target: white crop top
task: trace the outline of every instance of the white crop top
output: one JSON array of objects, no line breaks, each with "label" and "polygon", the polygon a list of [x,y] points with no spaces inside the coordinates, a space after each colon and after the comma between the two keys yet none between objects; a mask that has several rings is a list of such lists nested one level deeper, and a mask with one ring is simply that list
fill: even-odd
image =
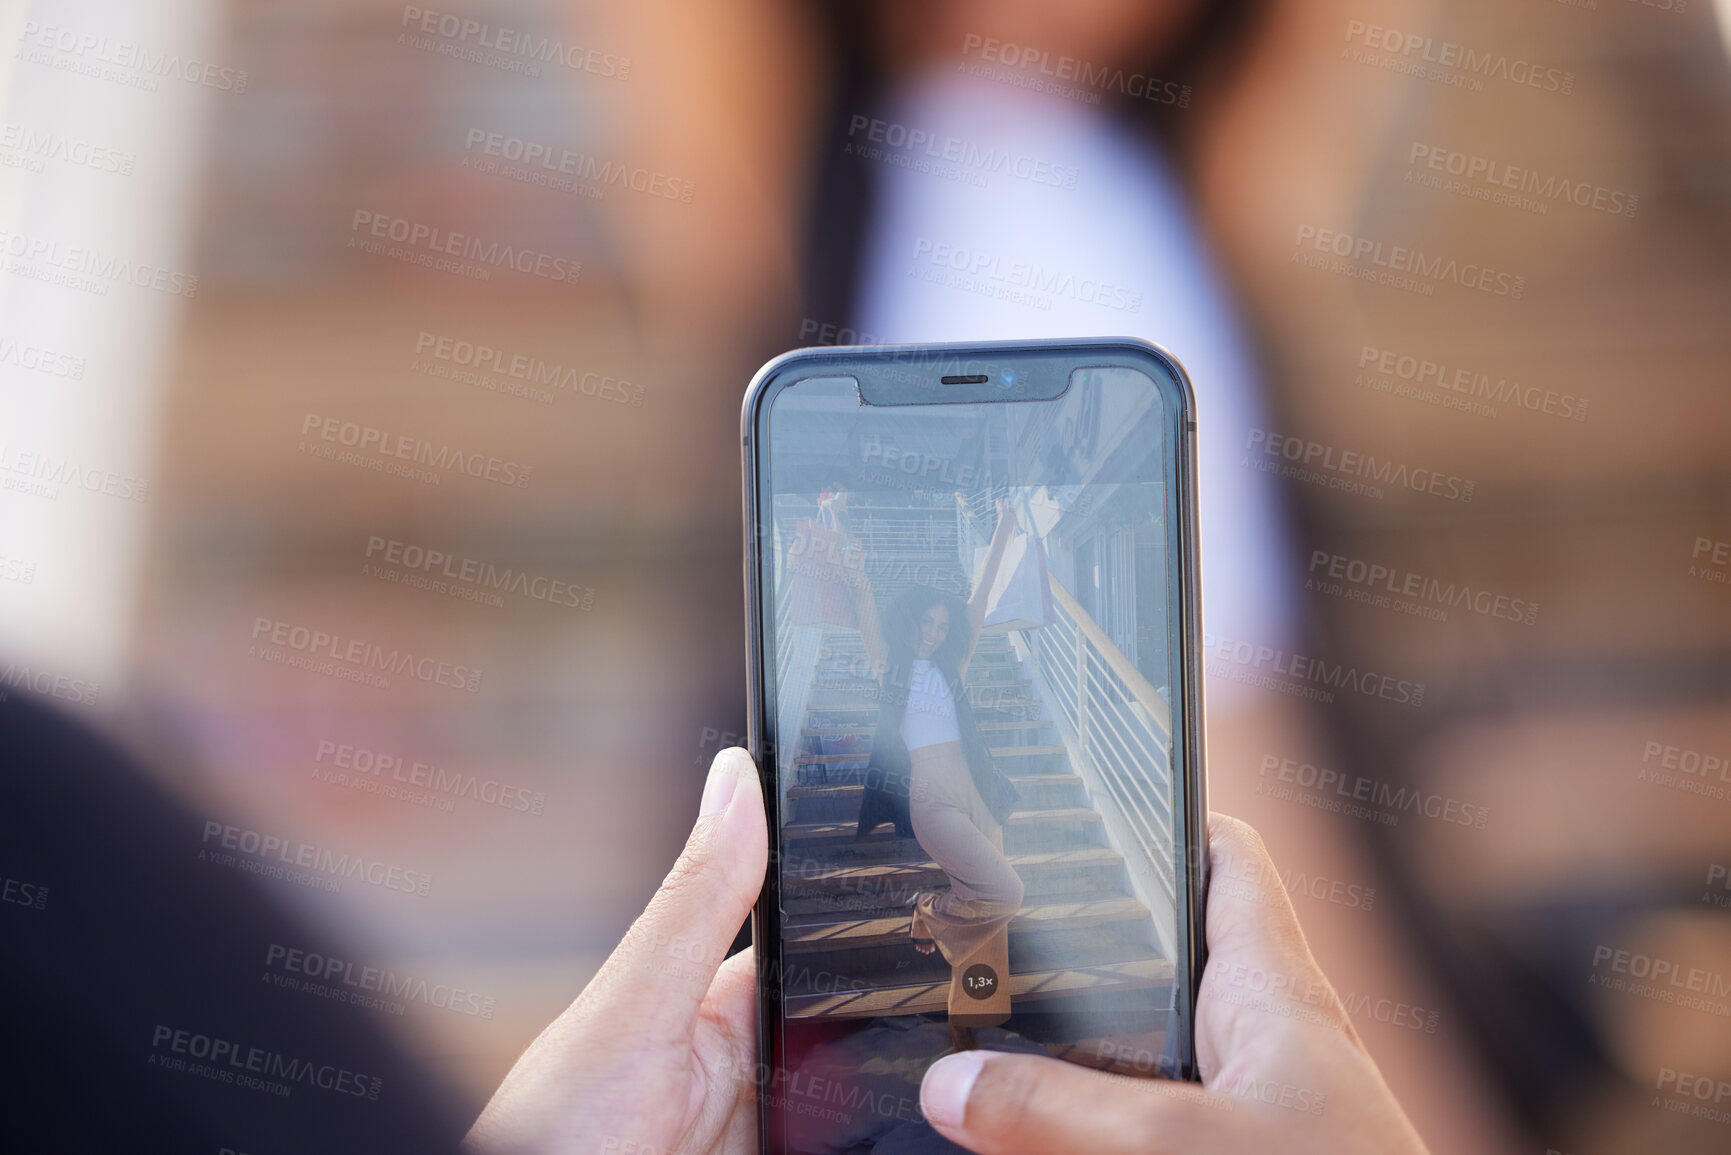
[{"label": "white crop top", "polygon": [[953,697],[942,671],[929,660],[916,658],[913,662],[908,699],[902,729],[903,744],[910,749],[960,740]]}]

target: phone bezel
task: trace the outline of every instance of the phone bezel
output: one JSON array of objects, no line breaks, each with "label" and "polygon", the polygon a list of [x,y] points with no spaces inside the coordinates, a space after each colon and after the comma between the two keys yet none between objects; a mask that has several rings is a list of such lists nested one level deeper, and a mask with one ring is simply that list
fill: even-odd
[{"label": "phone bezel", "polygon": [[[1206,755],[1204,748],[1200,554],[1196,500],[1196,409],[1193,385],[1178,358],[1156,344],[1137,338],[1107,338],[813,347],[792,350],[767,361],[754,376],[742,400],[741,421],[747,672],[747,747],[757,764],[764,795],[771,862],[751,919],[759,981],[757,995],[760,1151],[785,1152],[787,1143],[772,1109],[774,1074],[781,1067],[784,1040],[780,998],[767,998],[762,976],[782,974],[778,892],[779,789],[774,759],[766,759],[769,655],[765,654],[759,541],[767,478],[760,459],[768,450],[767,421],[772,399],[791,382],[815,376],[863,376],[903,362],[928,366],[935,386],[941,366],[979,361],[1040,365],[1064,360],[1072,369],[1116,365],[1140,368],[1154,380],[1166,399],[1177,460],[1174,472],[1179,542],[1178,586],[1183,748],[1180,763],[1185,800],[1178,858],[1185,868],[1188,895],[1179,928],[1186,945],[1175,979],[1175,1012],[1182,1025],[1175,1075],[1197,1081],[1193,1018],[1206,954],[1205,921],[1208,872]],[[1007,390],[984,396],[962,385],[943,400],[911,403],[956,403],[1027,400]]]}]

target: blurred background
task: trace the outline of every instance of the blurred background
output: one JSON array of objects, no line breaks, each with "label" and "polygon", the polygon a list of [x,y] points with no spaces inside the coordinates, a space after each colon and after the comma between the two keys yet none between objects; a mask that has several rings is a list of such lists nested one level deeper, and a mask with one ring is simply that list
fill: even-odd
[{"label": "blurred background", "polygon": [[[738,404],[759,363],[800,344],[1125,333],[1160,341],[1192,370],[1203,427],[1211,800],[1262,828],[1319,959],[1435,1152],[1731,1150],[1731,1114],[1693,1113],[1681,1079],[1731,1075],[1731,75],[1722,14],[1703,0],[1121,0],[905,3],[289,0],[61,0],[7,6],[0,176],[0,691],[38,696],[117,737],[210,821],[356,853],[432,877],[428,891],[270,884],[359,958],[476,994],[487,1014],[420,1002],[369,1010],[475,1112],[524,1045],[578,991],[659,881],[687,832],[710,756],[745,729]],[[1044,289],[1028,267],[1118,285],[1111,301]],[[1397,692],[1319,685],[1315,659]]]}]

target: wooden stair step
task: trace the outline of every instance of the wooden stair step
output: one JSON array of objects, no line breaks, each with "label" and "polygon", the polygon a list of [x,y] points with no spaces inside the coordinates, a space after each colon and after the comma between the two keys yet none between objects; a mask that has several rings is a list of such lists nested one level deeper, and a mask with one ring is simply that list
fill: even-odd
[{"label": "wooden stair step", "polygon": [[[1171,985],[1174,969],[1168,960],[1150,959],[1014,974],[1009,978],[1013,1004],[1091,993],[1156,989]],[[862,1018],[889,1015],[938,1013],[947,1010],[948,979],[933,982],[826,993],[786,993],[784,1004],[787,1018]]]},{"label": "wooden stair step", "polygon": [[[832,653],[849,651],[856,652],[863,652],[863,647],[857,630],[851,627],[834,627],[838,631],[829,638],[829,647]],[[980,634],[975,652],[1006,653],[1013,653],[1013,645],[1007,633],[999,631]]]},{"label": "wooden stair step", "polygon": [[[1091,824],[1101,822],[1100,815],[1093,809],[1079,807],[1039,811],[1019,811],[1012,814],[1008,822],[1009,827],[1052,825],[1081,822]],[[854,839],[858,821],[787,824],[783,828],[782,835],[784,842],[805,839]],[[866,841],[875,838],[879,841],[906,841],[912,843],[913,839],[893,839],[880,835],[868,835]]]},{"label": "wooden stair step", "polygon": [[[976,644],[975,655],[1008,656],[1017,657],[1007,634],[1002,633],[981,634]],[[828,638],[826,643],[832,654],[859,654],[864,652],[864,647],[856,630],[849,629]]]},{"label": "wooden stair step", "polygon": [[[828,645],[828,654],[818,659],[817,668],[863,668],[860,664],[865,657],[865,650],[857,644],[850,646],[837,645],[833,640]],[[975,662],[993,669],[1015,668],[1023,664],[1023,659],[1009,647],[988,648],[977,647],[970,659],[970,669]]]},{"label": "wooden stair step", "polygon": [[[863,793],[864,787],[862,783],[845,783],[832,785],[812,786],[792,786],[787,791],[789,800]],[[1038,774],[1007,775],[1013,783],[1021,787],[1057,787],[1082,784],[1080,775],[1069,773]]]},{"label": "wooden stair step", "polygon": [[[827,704],[811,703],[808,707],[808,713],[839,713],[876,711],[879,705],[875,702],[865,704]],[[976,704],[974,708],[976,712],[1010,708],[1020,708],[1030,706],[1039,706],[1043,704],[1038,698],[1017,698],[997,701],[987,704]]]},{"label": "wooden stair step", "polygon": [[[914,892],[946,886],[948,879],[935,861],[911,862],[876,861],[837,863],[815,858],[792,862],[784,880],[781,899],[783,914],[789,918],[808,918],[821,915],[859,917],[874,913],[897,913]],[[1026,901],[1038,901],[1046,897],[1082,893],[1123,893],[1123,856],[1112,848],[1087,846],[1068,850],[1037,852],[1009,856],[1008,860],[1026,887]]]},{"label": "wooden stair step", "polygon": [[[880,683],[873,677],[842,677],[814,678],[811,687],[812,693],[869,693],[875,696],[880,696]],[[976,696],[983,692],[995,692],[1014,687],[1027,687],[1032,685],[1032,679],[1026,676],[1007,678],[969,680],[966,688],[969,693]]]},{"label": "wooden stair step", "polygon": [[[910,916],[906,910],[898,913],[864,917],[809,916],[783,923],[783,950],[788,954],[892,945],[909,940]],[[1008,925],[1010,934],[1059,929],[1074,930],[1110,923],[1145,920],[1151,913],[1140,901],[1127,895],[1104,898],[1088,897],[1024,905]]]},{"label": "wooden stair step", "polygon": [[[852,866],[839,865],[831,869],[791,880],[789,885],[802,885],[832,881],[857,883],[869,880],[880,882],[905,874],[942,873],[935,861],[928,857],[922,862],[865,864]],[[1121,853],[1106,847],[1081,847],[1072,850],[1036,852],[1008,857],[1012,866],[1021,869],[1056,866],[1080,866],[1113,865],[1122,862]]]},{"label": "wooden stair step", "polygon": [[[1060,754],[1065,752],[1065,747],[1061,745],[1042,745],[1038,746],[1004,747],[988,747],[988,752],[994,757],[1009,757]],[[858,761],[865,757],[861,752],[840,754],[800,754],[794,760],[794,765],[814,765]]]},{"label": "wooden stair step", "polygon": [[[870,678],[815,679],[811,686],[812,694],[840,694],[870,695],[875,699],[883,696],[878,682]],[[1033,679],[1026,677],[992,680],[970,681],[965,689],[971,699],[990,694],[996,694],[1006,689],[1031,687]]]},{"label": "wooden stair step", "polygon": [[[855,736],[870,737],[874,728],[865,722],[838,726],[805,727],[800,730],[801,738],[829,738]],[[1003,731],[1052,726],[1050,718],[1031,721],[986,721],[975,723],[980,731]]]}]

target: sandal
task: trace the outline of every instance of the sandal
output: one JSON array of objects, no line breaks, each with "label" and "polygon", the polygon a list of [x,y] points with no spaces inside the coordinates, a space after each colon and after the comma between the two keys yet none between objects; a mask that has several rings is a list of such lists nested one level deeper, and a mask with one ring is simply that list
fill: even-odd
[{"label": "sandal", "polygon": [[[910,922],[910,939],[917,952],[926,955],[932,954],[936,949],[936,943],[934,939],[920,937],[912,934]],[[905,906],[917,908],[922,892],[915,891],[904,903]]]}]

